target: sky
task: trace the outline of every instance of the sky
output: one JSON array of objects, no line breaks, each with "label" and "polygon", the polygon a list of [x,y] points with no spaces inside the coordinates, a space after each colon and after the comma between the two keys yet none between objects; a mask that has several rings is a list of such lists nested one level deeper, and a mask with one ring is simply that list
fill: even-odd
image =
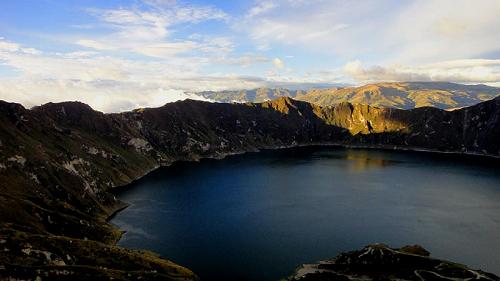
[{"label": "sky", "polygon": [[77,100],[87,103],[95,109],[106,112],[118,112],[141,107],[153,107],[184,98],[198,98],[193,93],[205,90],[250,89],[261,87],[301,87],[305,85],[346,83],[355,85],[383,81],[446,81],[462,83],[481,83],[500,87],[500,0],[246,0],[240,1],[212,0],[71,0],[17,0],[0,2],[0,99],[31,107],[45,103]]}]

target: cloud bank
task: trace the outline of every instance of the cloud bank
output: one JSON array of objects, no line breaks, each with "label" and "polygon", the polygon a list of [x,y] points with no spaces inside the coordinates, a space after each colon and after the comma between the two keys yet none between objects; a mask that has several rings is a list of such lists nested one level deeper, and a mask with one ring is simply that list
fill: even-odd
[{"label": "cloud bank", "polygon": [[[193,97],[193,92],[207,90],[237,89],[284,85],[290,87],[330,83],[362,83],[384,81],[444,81],[500,85],[500,37],[496,35],[500,20],[500,0],[413,0],[403,1],[381,0],[354,1],[336,0],[250,0],[240,3],[244,9],[238,10],[224,2],[217,5],[192,4],[187,1],[163,0],[142,0],[116,7],[77,7],[80,12],[93,20],[79,24],[62,22],[73,32],[62,33],[46,31],[40,34],[35,25],[15,36],[16,31],[0,29],[0,76],[0,99],[22,103],[28,107],[51,101],[80,100],[99,110],[109,112],[123,111],[138,107],[159,106],[167,102]],[[37,33],[37,39],[22,40],[27,32]]]},{"label": "cloud bank", "polygon": [[343,68],[346,74],[361,82],[394,81],[450,81],[464,83],[495,83],[500,81],[500,59],[471,59],[469,60],[455,60],[411,67],[400,65],[380,66],[376,65],[372,66],[364,66],[359,60],[347,63]]}]

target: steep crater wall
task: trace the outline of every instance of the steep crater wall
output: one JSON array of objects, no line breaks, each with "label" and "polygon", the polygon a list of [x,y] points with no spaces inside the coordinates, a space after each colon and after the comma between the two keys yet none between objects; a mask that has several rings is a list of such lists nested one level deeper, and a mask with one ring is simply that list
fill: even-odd
[{"label": "steep crater wall", "polygon": [[[256,104],[220,104],[189,100],[168,104],[159,108],[150,108],[115,114],[103,114],[79,102],[51,103],[28,110],[18,104],[0,102],[0,217],[0,241],[4,241],[6,251],[0,252],[0,259],[7,261],[2,273],[12,277],[34,277],[42,267],[44,273],[51,274],[54,266],[88,266],[96,275],[120,277],[117,272],[126,272],[124,264],[112,262],[109,247],[117,251],[122,251],[113,246],[121,232],[106,222],[107,217],[126,205],[107,192],[111,188],[127,184],[154,169],[181,160],[195,160],[206,157],[222,158],[226,155],[262,149],[315,144],[330,144],[376,146],[395,148],[414,148],[448,152],[469,153],[492,156],[500,156],[500,99],[494,99],[471,107],[449,112],[427,107],[410,110],[388,109],[345,103],[330,107],[322,107],[286,98]],[[196,279],[190,271],[147,255],[131,251],[123,252],[142,273],[154,276],[179,272],[181,278]],[[110,261],[101,261],[101,268],[83,257],[90,244],[95,253],[103,253]],[[70,254],[60,250],[68,248],[64,239],[76,240]]]}]

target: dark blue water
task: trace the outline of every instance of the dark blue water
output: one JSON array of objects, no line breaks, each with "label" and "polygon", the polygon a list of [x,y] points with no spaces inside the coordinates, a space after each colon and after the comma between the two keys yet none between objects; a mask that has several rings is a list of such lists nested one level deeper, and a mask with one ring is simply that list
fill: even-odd
[{"label": "dark blue water", "polygon": [[498,161],[477,158],[409,152],[315,147],[253,153],[230,157],[224,160],[204,160],[199,163],[178,163],[168,168],[162,168],[120,191],[118,197],[132,205],[118,214],[112,222],[127,231],[118,245],[127,247],[152,250],[194,271],[204,280],[276,280],[289,274],[300,264],[332,257],[342,251],[356,249],[370,243],[381,242],[397,247],[409,244],[419,244],[430,250],[433,256],[451,260],[500,274],[500,166]]}]

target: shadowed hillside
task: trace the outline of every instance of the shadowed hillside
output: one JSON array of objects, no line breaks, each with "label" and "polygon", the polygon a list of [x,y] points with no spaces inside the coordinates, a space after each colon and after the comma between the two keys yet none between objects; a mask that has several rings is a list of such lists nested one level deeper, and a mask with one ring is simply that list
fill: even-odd
[{"label": "shadowed hillside", "polygon": [[123,279],[128,272],[133,271],[134,276],[180,280],[196,279],[195,275],[188,270],[150,254],[113,247],[121,233],[105,221],[112,213],[126,206],[107,192],[112,188],[129,183],[156,168],[181,160],[195,160],[205,157],[220,158],[230,154],[269,148],[316,144],[358,145],[408,149],[418,149],[500,156],[500,98],[451,112],[426,107],[411,110],[385,109],[347,103],[341,103],[333,107],[323,107],[285,97],[263,103],[223,104],[189,100],[168,104],[162,107],[141,109],[117,114],[103,114],[79,102],[49,103],[29,110],[18,104],[0,102],[0,213],[0,241],[5,250],[0,253],[0,260],[5,261],[5,268],[0,268],[0,277],[33,278],[40,274],[54,275],[59,273],[69,280],[77,280],[76,276]]}]

